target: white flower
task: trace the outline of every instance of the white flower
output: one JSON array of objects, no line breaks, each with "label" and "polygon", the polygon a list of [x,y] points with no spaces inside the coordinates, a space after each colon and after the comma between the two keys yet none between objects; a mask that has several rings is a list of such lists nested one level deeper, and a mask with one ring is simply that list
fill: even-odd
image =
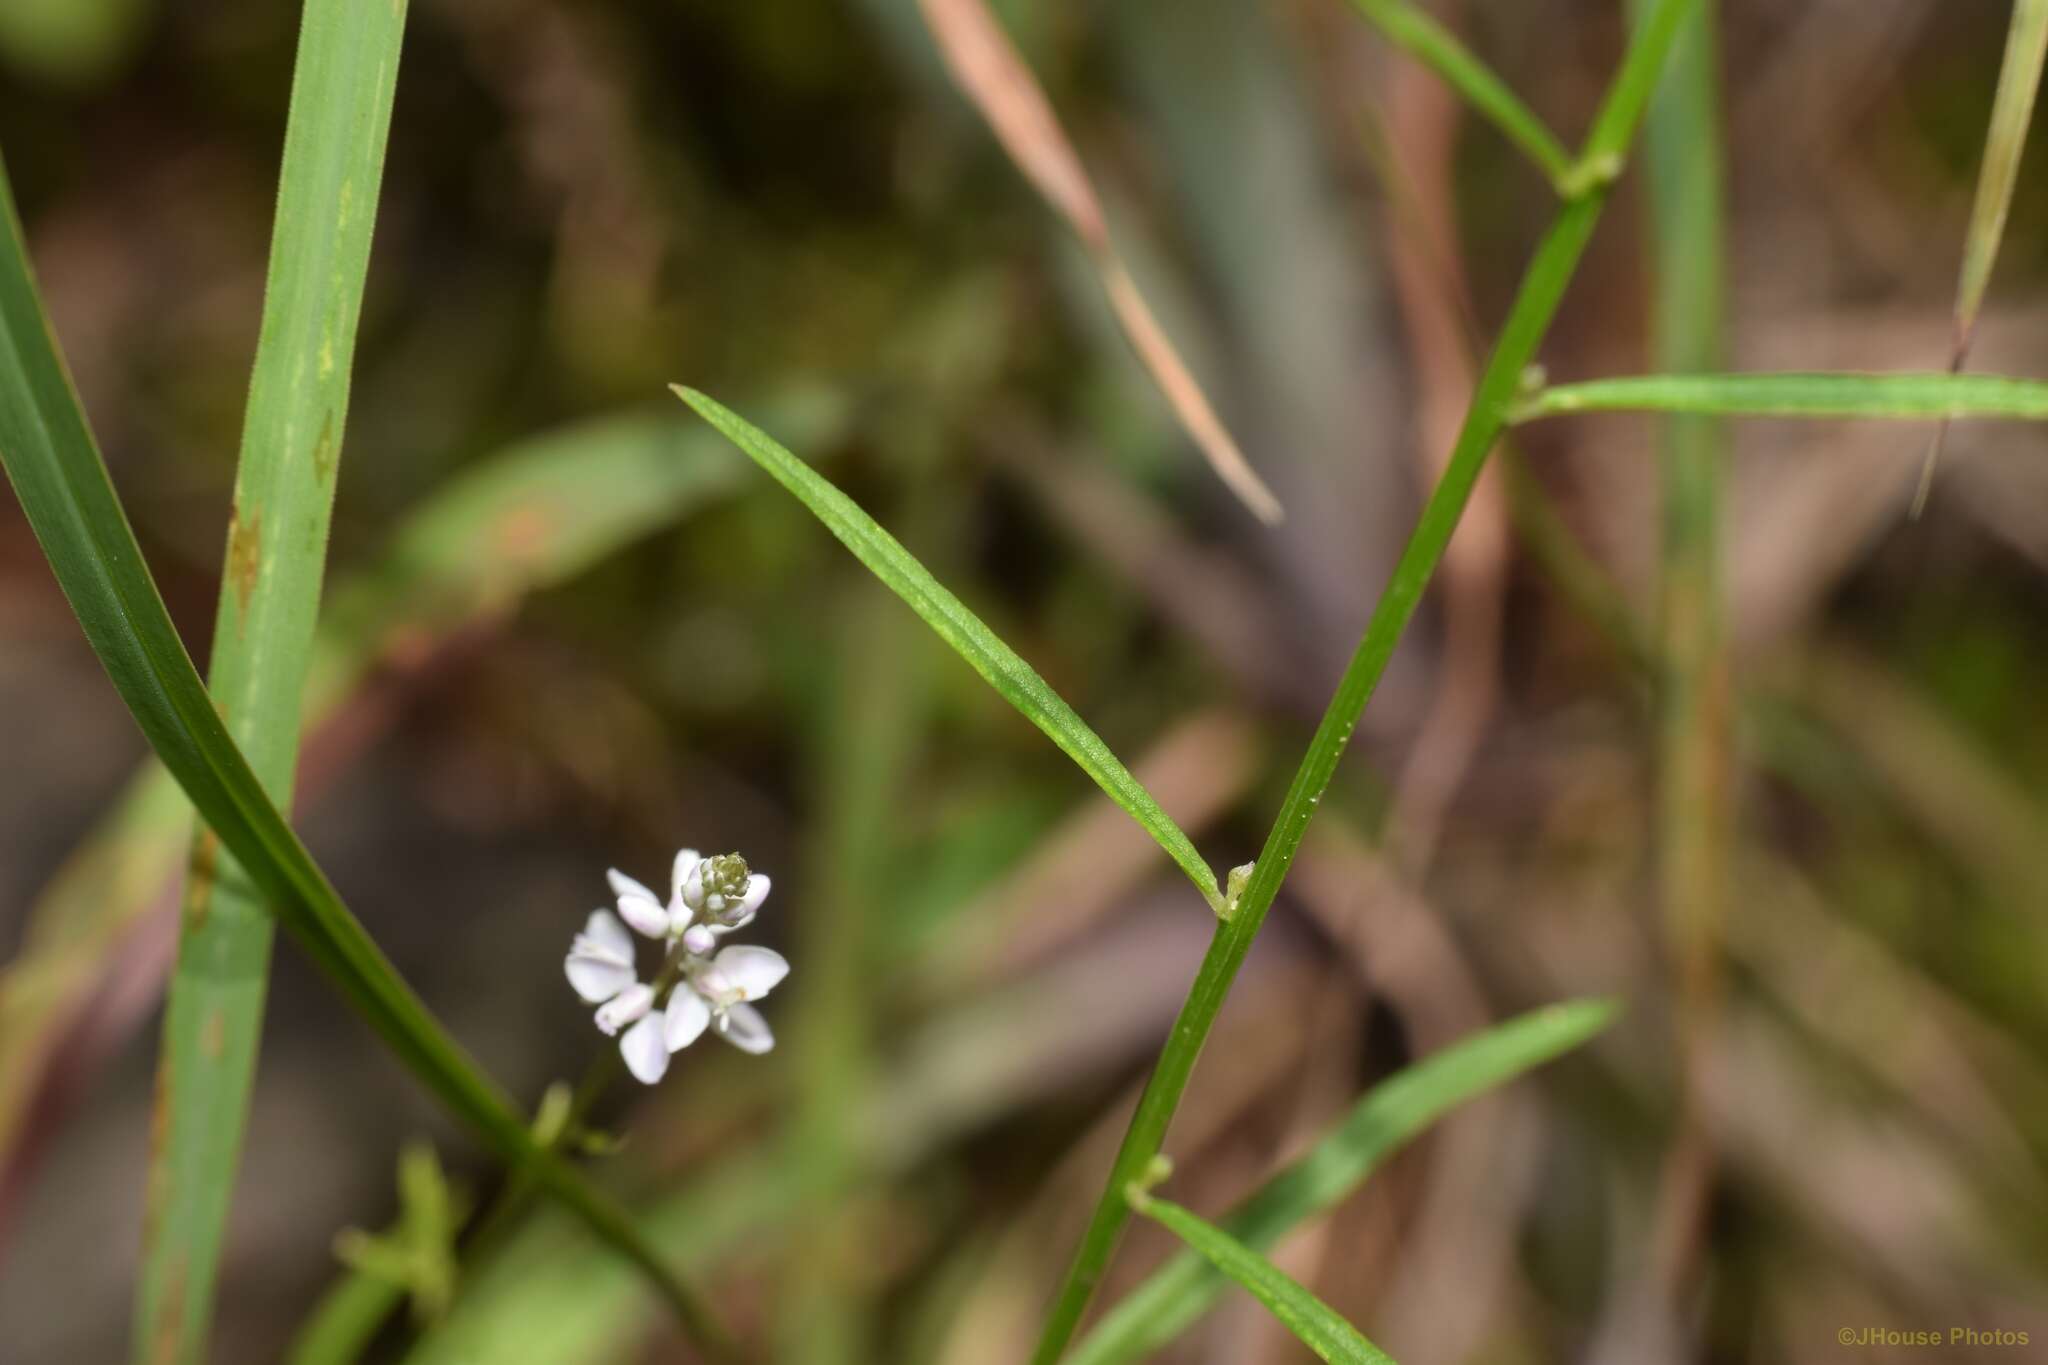
[{"label": "white flower", "polygon": [[662,1016],[651,1012],[655,997],[653,988],[636,980],[633,939],[620,919],[608,910],[592,911],[582,932],[575,937],[564,965],[568,979],[582,1000],[599,1005],[595,1018],[599,1029],[610,1036],[627,1029],[620,1041],[621,1053],[634,1076],[648,1084],[656,1083],[667,1070],[669,1051],[664,1045]]},{"label": "white flower", "polygon": [[[650,1085],[664,1076],[670,1055],[695,1041],[708,1028],[743,1051],[759,1055],[773,1049],[773,1032],[754,1005],[788,974],[790,964],[777,953],[757,946],[732,946],[717,951],[717,939],[751,922],[770,890],[770,878],[752,872],[736,853],[706,858],[687,848],[676,855],[666,906],[645,886],[615,869],[608,872],[618,911],[595,910],[573,942],[565,966],[571,985],[586,1002],[598,1005],[594,1022],[607,1035],[619,1035],[622,1056],[635,1077]],[[663,944],[667,960],[653,985],[639,982],[634,962],[634,942],[626,927]],[[674,982],[665,1007],[656,1011],[658,991],[666,981]]]},{"label": "white flower", "polygon": [[611,912],[601,909],[591,912],[583,932],[575,937],[565,964],[568,979],[581,998],[590,1003],[602,1003],[610,1000],[635,983],[634,944],[624,925]]},{"label": "white flower", "polygon": [[655,939],[692,937],[691,950],[699,955],[709,953],[712,939],[749,924],[771,890],[768,876],[752,873],[738,854],[702,858],[695,849],[682,849],[672,865],[671,894],[665,906],[651,889],[614,868],[607,873],[622,918],[642,935]]},{"label": "white flower", "polygon": [[766,1053],[775,1045],[772,1031],[751,1002],[762,998],[789,973],[789,964],[780,954],[766,948],[738,944],[719,951],[714,958],[686,953],[683,977],[666,1005],[666,1042],[673,1052],[691,1044],[710,1026],[722,1038],[750,1054]]}]

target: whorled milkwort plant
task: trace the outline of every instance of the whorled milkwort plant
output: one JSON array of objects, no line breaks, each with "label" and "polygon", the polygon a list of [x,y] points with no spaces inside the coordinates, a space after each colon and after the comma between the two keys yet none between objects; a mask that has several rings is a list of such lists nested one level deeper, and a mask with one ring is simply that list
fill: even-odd
[{"label": "whorled milkwort plant", "polygon": [[[671,1055],[694,1042],[708,1029],[746,1053],[761,1054],[775,1046],[772,1030],[752,1002],[762,998],[789,973],[789,964],[778,952],[751,944],[718,948],[720,937],[749,925],[768,895],[771,879],[751,871],[739,853],[705,857],[686,847],[674,858],[670,897],[665,905],[649,888],[614,868],[608,874],[618,908],[593,910],[564,960],[567,979],[584,1001],[598,1006],[594,1021],[605,1035],[620,1035],[620,1052],[630,1072],[651,1086],[665,1075]],[[661,945],[664,958],[651,982],[639,980],[633,931]]]}]

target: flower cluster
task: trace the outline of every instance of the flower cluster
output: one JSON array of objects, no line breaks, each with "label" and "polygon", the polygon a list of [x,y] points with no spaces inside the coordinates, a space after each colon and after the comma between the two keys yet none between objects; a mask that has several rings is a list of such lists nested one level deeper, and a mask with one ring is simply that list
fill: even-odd
[{"label": "flower cluster", "polygon": [[[665,1074],[671,1054],[692,1043],[708,1029],[745,1052],[760,1054],[774,1047],[772,1031],[754,1004],[786,976],[790,966],[779,953],[753,945],[718,946],[720,938],[750,923],[769,892],[770,878],[752,872],[737,853],[704,858],[686,848],[675,857],[671,895],[665,904],[649,888],[614,869],[608,873],[618,910],[596,909],[573,941],[564,966],[570,983],[583,1000],[598,1006],[595,1023],[607,1035],[620,1035],[621,1054],[635,1078],[651,1086]],[[638,980],[634,940],[628,928],[663,945],[664,962],[651,983]]]}]

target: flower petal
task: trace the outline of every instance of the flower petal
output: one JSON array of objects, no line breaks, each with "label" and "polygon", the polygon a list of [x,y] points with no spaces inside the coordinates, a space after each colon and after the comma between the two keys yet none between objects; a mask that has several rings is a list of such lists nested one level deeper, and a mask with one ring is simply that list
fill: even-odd
[{"label": "flower petal", "polygon": [[627,891],[620,894],[618,901],[619,914],[633,930],[644,936],[655,939],[665,938],[671,927],[669,911],[643,891]]},{"label": "flower petal", "polygon": [[598,1004],[611,999],[634,984],[634,971],[631,965],[572,952],[564,962],[568,980],[579,996],[588,1003]]},{"label": "flower petal", "polygon": [[686,984],[679,984],[668,1002],[665,1014],[665,1043],[670,1052],[678,1051],[688,1046],[701,1036],[711,1019],[710,1005]]},{"label": "flower petal", "polygon": [[596,1012],[595,1021],[599,1029],[608,1035],[614,1035],[622,1028],[646,1016],[653,1004],[653,991],[650,986],[636,982],[630,985]]},{"label": "flower petal", "polygon": [[735,1004],[716,1018],[716,1032],[728,1042],[746,1052],[756,1055],[764,1054],[774,1047],[774,1038],[771,1030],[759,1011],[747,1004]]},{"label": "flower petal", "polygon": [[757,911],[768,895],[771,884],[769,876],[761,874],[752,874],[739,906],[738,917],[751,918]]},{"label": "flower petal", "polygon": [[601,909],[591,912],[580,938],[588,940],[596,946],[610,951],[611,957],[631,964],[634,953],[633,939],[625,926],[610,910]]},{"label": "flower petal", "polygon": [[702,860],[698,850],[685,848],[678,851],[673,862],[671,883],[673,900],[682,903],[684,887],[690,875]]},{"label": "flower petal", "polygon": [[615,896],[622,899],[629,895],[635,895],[659,903],[659,898],[646,886],[616,869],[608,869],[607,878]]},{"label": "flower petal", "polygon": [[757,1000],[764,996],[787,975],[790,969],[788,962],[778,952],[751,944],[722,948],[712,963],[742,1000]]},{"label": "flower petal", "polygon": [[652,1085],[662,1078],[669,1066],[669,1052],[663,1038],[664,1028],[661,1016],[649,1015],[627,1031],[620,1040],[620,1051],[629,1070],[642,1083]]}]

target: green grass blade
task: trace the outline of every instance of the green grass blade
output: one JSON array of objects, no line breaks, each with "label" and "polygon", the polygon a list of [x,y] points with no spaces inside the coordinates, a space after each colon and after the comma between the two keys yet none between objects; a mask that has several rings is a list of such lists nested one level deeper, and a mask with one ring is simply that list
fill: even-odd
[{"label": "green grass blade", "polygon": [[[1721,534],[1725,456],[1724,424],[1718,417],[1674,414],[1659,422],[1663,512],[1660,587],[1660,665],[1657,670],[1656,893],[1669,951],[1681,1097],[1667,1140],[1653,1218],[1657,1246],[1691,1243],[1679,1230],[1694,1226],[1704,1208],[1713,1166],[1696,1099],[1704,1082],[1705,1052],[1715,1036],[1731,865],[1732,679],[1724,625]],[[1724,366],[1724,187],[1715,0],[1703,0],[1679,41],[1646,119],[1643,158],[1653,250],[1653,364],[1675,372],[1712,372]],[[1681,1265],[1669,1256],[1656,1258],[1643,1282],[1666,1303],[1679,1302]]]},{"label": "green grass blade", "polygon": [[[1270,1178],[1220,1224],[1224,1232],[1250,1249],[1265,1251],[1302,1222],[1346,1200],[1379,1166],[1448,1111],[1586,1042],[1610,1024],[1619,1011],[1610,1001],[1584,1000],[1548,1007],[1517,1017],[1450,1046],[1375,1086],[1303,1156]],[[1106,1313],[1068,1357],[1070,1365],[1121,1365],[1163,1348],[1205,1312],[1226,1286],[1222,1276],[1192,1251],[1174,1258]]]},{"label": "green grass blade", "polygon": [[1570,185],[1575,167],[1573,156],[1551,130],[1496,74],[1466,48],[1458,38],[1433,17],[1407,0],[1351,0],[1352,5],[1390,41],[1430,68],[1521,150],[1561,192]]},{"label": "green grass blade", "polygon": [[2013,377],[1932,372],[1844,373],[1694,374],[1619,377],[1546,388],[1515,406],[1516,422],[1586,412],[1642,411],[1744,417],[1866,419],[1999,418],[2030,421],[2048,418],[2048,382]]},{"label": "green grass blade", "polygon": [[1333,1309],[1259,1253],[1250,1250],[1227,1233],[1179,1205],[1144,1194],[1134,1187],[1128,1197],[1135,1210],[1163,1224],[1213,1265],[1252,1293],[1282,1324],[1321,1359],[1339,1365],[1393,1365],[1392,1358],[1371,1343]]},{"label": "green grass blade", "polygon": [[536,1146],[521,1115],[431,1016],[345,906],[273,804],[219,717],[163,605],[101,460],[36,294],[5,168],[0,166],[0,460],[83,631],[148,742],[296,940],[405,1065],[491,1148],[571,1208],[596,1235],[642,1268],[699,1341],[725,1355],[725,1337],[619,1208],[572,1167]]},{"label": "green grass blade", "polygon": [[[2048,45],[2048,0],[2015,0],[1966,239],[1954,316],[1950,371],[1959,373],[1966,359],[1978,314],[1998,254],[2016,182]],[[1930,443],[1913,503],[1914,516],[1925,506],[1946,428],[1945,422]]]},{"label": "green grass blade", "polygon": [[1587,138],[1572,191],[1536,250],[1484,369],[1452,452],[1307,749],[1233,914],[1220,925],[1144,1091],[1064,1282],[1049,1310],[1033,1365],[1055,1365],[1071,1340],[1130,1216],[1123,1192],[1151,1168],[1209,1031],[1275,897],[1347,743],[1446,549],[1491,450],[1505,427],[1525,369],[1531,363],[1604,208],[1606,195],[1666,57],[1694,0],[1662,0],[1637,29]]},{"label": "green grass blade", "polygon": [[806,505],[849,550],[923,619],[1007,701],[1046,734],[1161,845],[1220,914],[1223,903],[1214,873],[1186,836],[1106,745],[1033,669],[934,577],[890,534],[809,465],[741,417],[697,390],[675,385],[675,393]]},{"label": "green grass blade", "polygon": [[[405,5],[306,0],[294,72],[264,306],[248,401],[209,677],[211,694],[231,734],[274,801],[288,806],[298,750],[302,691],[310,659],[359,318],[403,33]],[[158,1067],[159,1122],[153,1130],[148,1204],[134,1328],[134,1357],[153,1362],[204,1358],[222,1242],[244,1133],[260,1038],[273,920],[208,830],[195,837],[176,967],[171,978]]]}]

